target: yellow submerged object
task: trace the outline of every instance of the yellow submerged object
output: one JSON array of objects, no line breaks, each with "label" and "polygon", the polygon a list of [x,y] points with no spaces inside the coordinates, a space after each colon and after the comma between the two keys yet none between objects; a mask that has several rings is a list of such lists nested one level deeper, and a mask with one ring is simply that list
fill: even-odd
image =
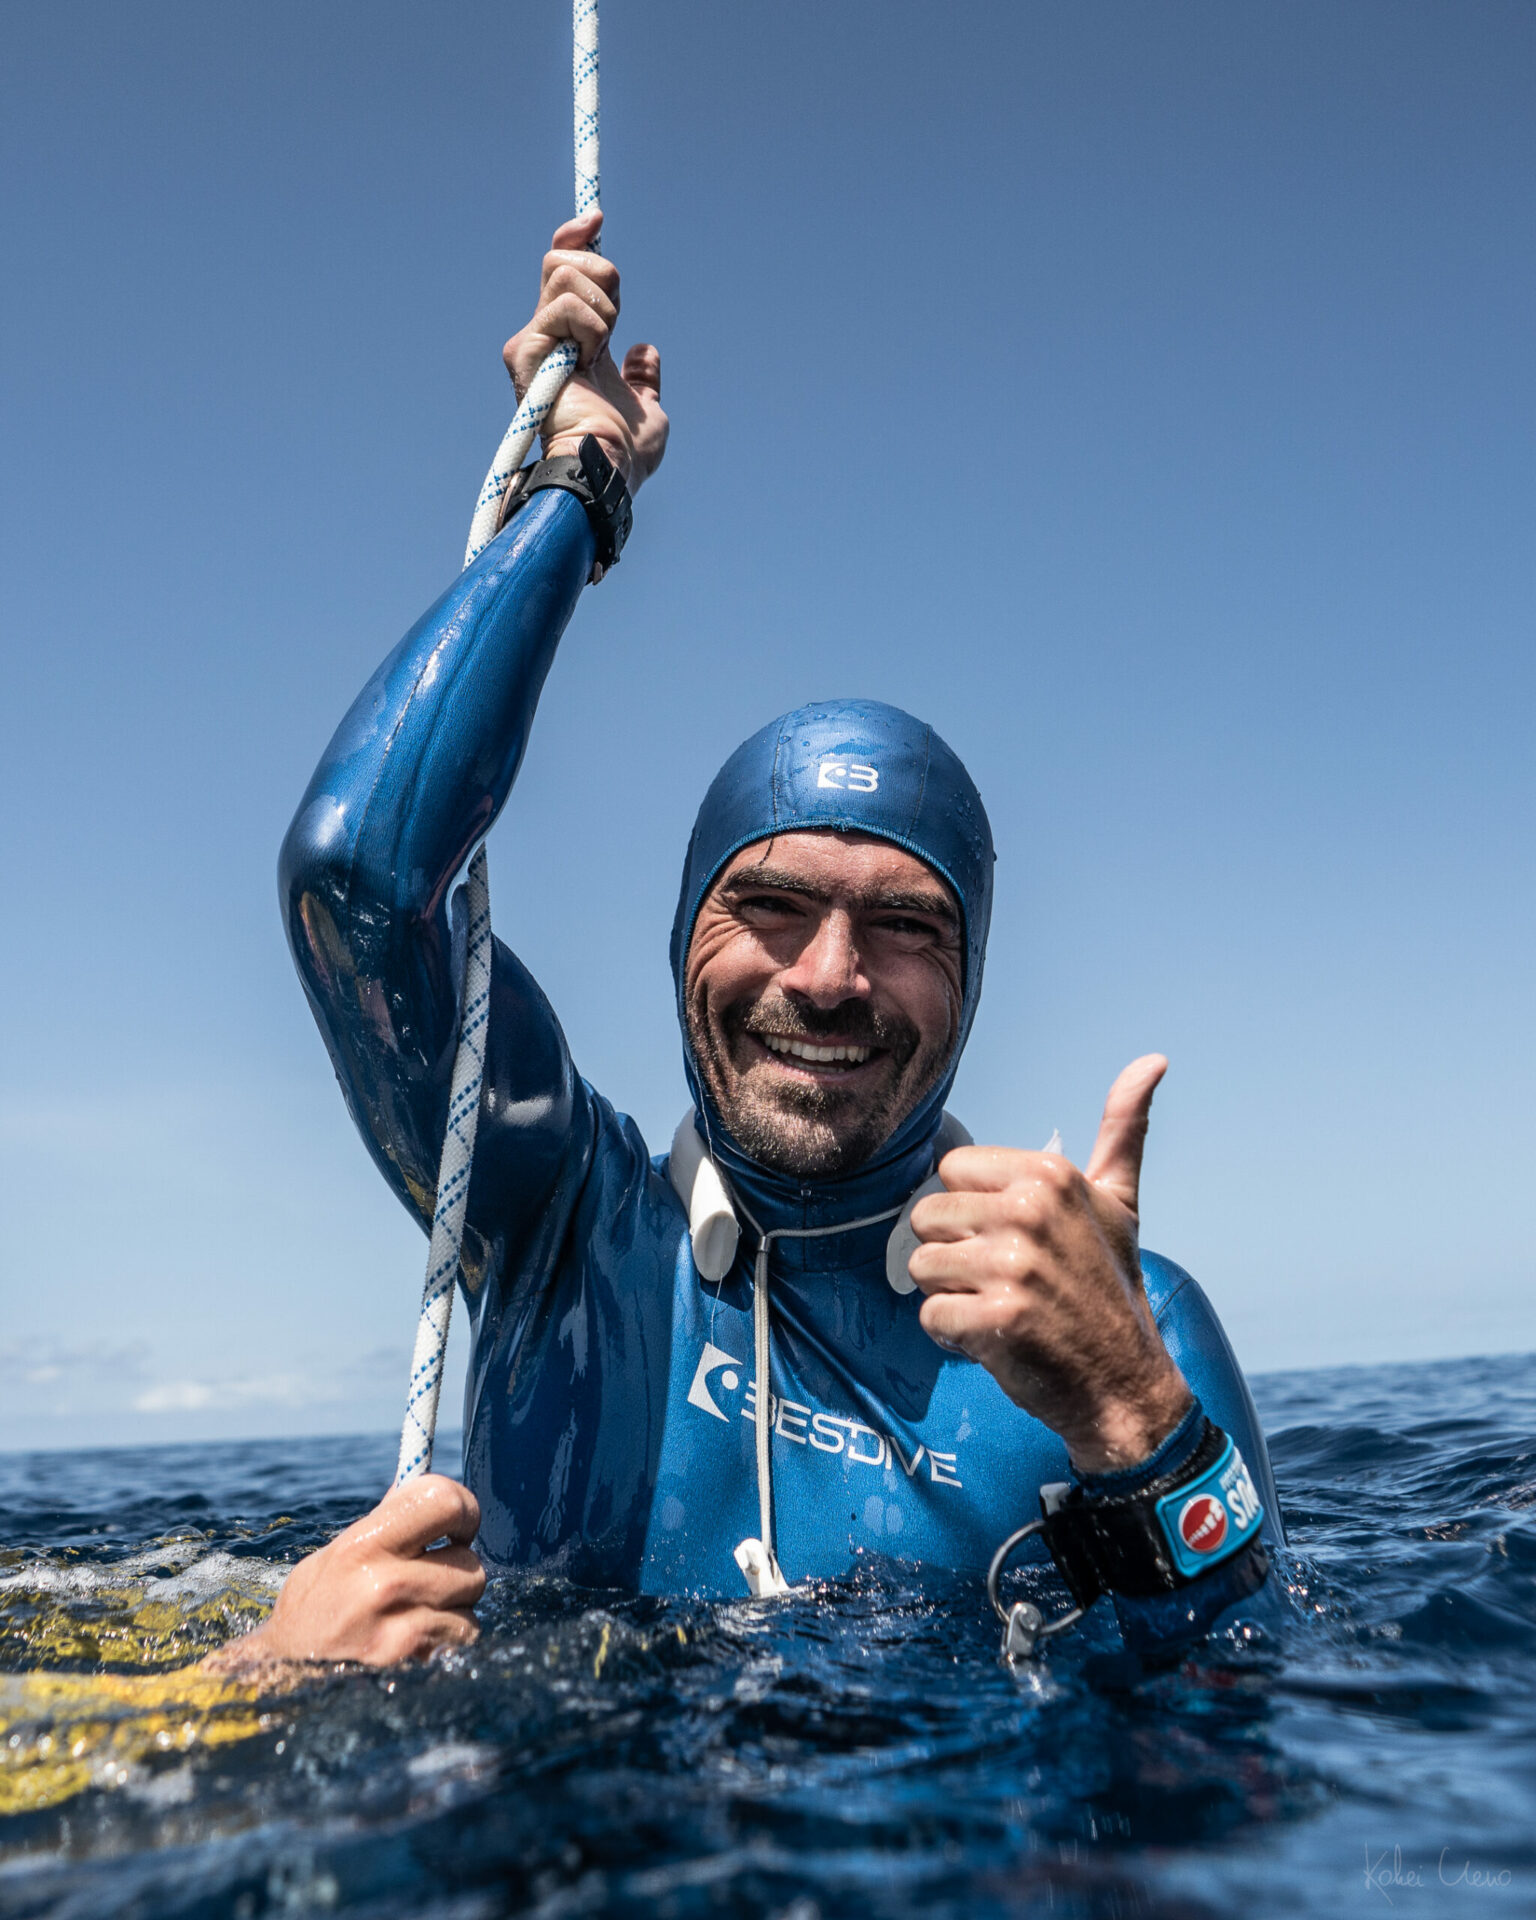
[{"label": "yellow submerged object", "polygon": [[[0,1580],[0,1660],[12,1671],[0,1674],[0,1817],[51,1807],[90,1787],[120,1787],[158,1757],[246,1739],[271,1723],[256,1704],[262,1689],[253,1683],[204,1672],[197,1660],[262,1619],[272,1603],[273,1569],[219,1555],[172,1578],[122,1578],[122,1572],[57,1563],[19,1565]],[[162,1563],[189,1543],[168,1543],[147,1557]]]},{"label": "yellow submerged object", "polygon": [[121,1787],[150,1758],[243,1740],[269,1726],[272,1717],[258,1709],[259,1687],[189,1669],[169,1673],[83,1675],[40,1673],[0,1677],[0,1817],[54,1806],[89,1787]]}]

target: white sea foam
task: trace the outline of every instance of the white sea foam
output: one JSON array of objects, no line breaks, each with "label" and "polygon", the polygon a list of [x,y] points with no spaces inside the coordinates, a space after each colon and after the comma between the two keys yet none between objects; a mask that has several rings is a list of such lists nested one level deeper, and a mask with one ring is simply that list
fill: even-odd
[{"label": "white sea foam", "polygon": [[[0,1591],[21,1591],[79,1598],[132,1590],[147,1600],[198,1604],[231,1590],[260,1595],[274,1594],[290,1569],[284,1563],[231,1554],[221,1549],[199,1554],[200,1542],[174,1542],[106,1565],[62,1565],[47,1561],[33,1561],[0,1576]],[[185,1563],[170,1574],[159,1571],[185,1554]]]}]

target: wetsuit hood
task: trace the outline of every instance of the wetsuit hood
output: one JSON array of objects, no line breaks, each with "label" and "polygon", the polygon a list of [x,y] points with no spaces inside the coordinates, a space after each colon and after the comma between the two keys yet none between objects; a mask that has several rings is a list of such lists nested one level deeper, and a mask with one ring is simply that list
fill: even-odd
[{"label": "wetsuit hood", "polygon": [[[806,1222],[848,1217],[902,1196],[928,1174],[933,1144],[979,1001],[992,901],[994,853],[990,825],[978,791],[958,757],[930,726],[897,708],[872,700],[840,700],[803,706],[769,723],[735,750],[708,788],[690,838],[671,938],[671,956],[687,1077],[709,1147],[764,1226],[793,1214]],[[939,1081],[871,1160],[845,1176],[809,1183],[771,1172],[747,1156],[726,1130],[696,1068],[688,1038],[684,963],[700,904],[725,865],[743,847],[776,834],[819,829],[855,830],[883,838],[915,854],[949,884],[962,914],[964,963],[961,1013],[953,1052]]]}]

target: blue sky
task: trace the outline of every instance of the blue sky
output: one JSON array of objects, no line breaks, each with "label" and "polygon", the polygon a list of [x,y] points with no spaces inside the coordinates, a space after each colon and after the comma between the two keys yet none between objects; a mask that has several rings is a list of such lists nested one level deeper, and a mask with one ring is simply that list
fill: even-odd
[{"label": "blue sky", "polygon": [[[1145,1238],[1202,1277],[1250,1369],[1534,1347],[1531,620],[1536,593],[1536,13],[1525,0],[879,5],[609,3],[603,21],[604,201],[626,291],[622,338],[658,341],[675,438],[619,573],[584,600],[555,668],[520,786],[491,846],[495,922],[553,993],[583,1070],[664,1145],[684,1101],[664,955],[678,868],[695,803],[724,753],[768,716],[803,699],[868,692],[929,717],[969,763],[990,806],[1002,858],[987,994],[954,1105],[978,1136],[1087,1154],[1104,1088],[1129,1056],[1168,1051],[1144,1183]],[[0,621],[7,689],[0,823],[10,902],[2,947],[0,1445],[61,1445],[392,1424],[404,1377],[424,1249],[354,1139],[285,953],[272,874],[280,835],[331,728],[377,660],[455,573],[478,483],[508,412],[498,346],[528,312],[540,249],[571,197],[568,16],[561,4],[144,4],[16,12],[0,91],[5,260]]]}]

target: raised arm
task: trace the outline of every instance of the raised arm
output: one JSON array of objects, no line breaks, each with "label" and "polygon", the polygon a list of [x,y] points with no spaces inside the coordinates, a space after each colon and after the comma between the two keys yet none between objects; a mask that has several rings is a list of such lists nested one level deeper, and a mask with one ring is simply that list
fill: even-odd
[{"label": "raised arm", "polygon": [[[350,1110],[384,1176],[424,1222],[430,1220],[456,1035],[463,946],[450,927],[448,888],[509,797],[556,646],[594,564],[594,539],[582,504],[568,492],[536,492],[476,563],[461,575],[384,662],[343,719],[302,800],[280,858],[280,886],[290,946]],[[467,1268],[526,1227],[563,1162],[580,1096],[559,1025],[538,987],[509,951],[497,945],[481,1131],[466,1247]],[[632,348],[621,374],[608,347],[618,312],[619,280],[613,264],[584,250],[597,233],[600,215],[562,226],[544,263],[538,310],[504,354],[519,393],[556,339],[576,339],[581,363],[545,425],[545,454],[571,453],[592,432],[635,490],[660,461],[666,436],[655,350]]]},{"label": "raised arm", "polygon": [[[1233,1608],[1252,1601],[1267,1580],[1267,1546],[1284,1543],[1267,1455],[1242,1375],[1209,1306],[1187,1275],[1153,1259],[1147,1264],[1163,1295],[1154,1316],[1139,1248],[1139,1184],[1152,1097],[1168,1062],[1151,1054],[1127,1066],[1111,1088],[1093,1154],[1082,1173],[1062,1155],[972,1146],[949,1152],[939,1166],[946,1192],[921,1199],[911,1218],[920,1243],[910,1260],[911,1277],[927,1296],[920,1319],[932,1337],[984,1364],[1010,1397],[1063,1437],[1078,1485],[1063,1505],[1061,1547],[1070,1551],[1068,1529],[1087,1542],[1074,1592],[1110,1591],[1128,1644],[1140,1654],[1166,1655],[1233,1617]],[[1147,1552],[1129,1545],[1137,1524],[1128,1512],[1140,1497],[1174,1503],[1174,1520],[1147,1521],[1149,1528],[1190,1525],[1178,1548],[1158,1548],[1185,1584],[1155,1592]]]},{"label": "raised arm", "polygon": [[[451,881],[504,806],[522,760],[538,699],[562,632],[593,569],[596,545],[584,506],[567,491],[537,491],[390,655],[354,702],[320,762],[282,847],[279,874],[285,921],[296,964],[352,1115],[386,1179],[426,1225],[430,1220],[456,1040],[464,948],[462,893],[449,914]],[[474,1638],[472,1607],[485,1582],[471,1547],[479,1510],[466,1488],[430,1474],[391,1491],[376,1510],[293,1571],[267,1624],[214,1656],[210,1666],[229,1673],[340,1659],[385,1664]],[[494,959],[486,1071],[462,1265],[476,1283],[534,1229],[559,1232],[543,1202],[570,1157],[588,1152],[587,1103],[553,1012],[524,967],[498,942]],[[537,312],[503,354],[519,397],[556,340],[577,341],[579,368],[544,424],[546,458],[576,453],[585,435],[595,435],[633,493],[661,461],[667,435],[654,348],[631,348],[621,373],[608,350],[620,293],[614,266],[587,251],[602,224],[598,214],[562,226],[545,258]]]},{"label": "raised arm", "polygon": [[[323,756],[282,847],[279,878],[290,947],[350,1111],[384,1177],[425,1222],[430,1220],[455,1042],[462,939],[456,957],[448,913],[448,887],[506,799],[523,755],[540,690],[593,559],[593,540],[581,505],[568,494],[542,493],[421,620],[362,691]],[[495,1094],[542,1098],[552,1142],[569,1106],[569,1067],[557,1025],[534,985],[509,952],[496,955],[485,1111],[505,1110]]]}]

